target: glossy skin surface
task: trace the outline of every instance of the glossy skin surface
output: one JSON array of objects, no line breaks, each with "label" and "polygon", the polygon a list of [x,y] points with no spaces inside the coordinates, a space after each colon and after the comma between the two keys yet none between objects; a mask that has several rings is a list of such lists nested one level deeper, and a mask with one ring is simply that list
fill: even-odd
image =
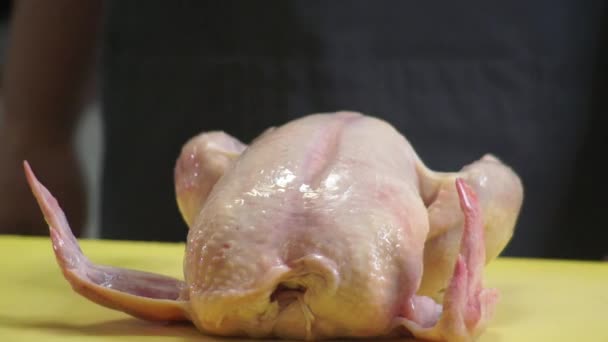
[{"label": "glossy skin surface", "polygon": [[[226,173],[209,197],[189,231],[185,271],[192,307],[205,307],[195,319],[203,330],[211,331],[220,321],[226,335],[241,333],[264,336],[274,332],[283,337],[366,335],[374,336],[386,331],[391,321],[415,293],[421,278],[424,243],[428,228],[425,208],[416,188],[415,162],[400,135],[387,135],[383,144],[354,144],[348,142],[372,140],[388,129],[384,123],[354,114],[344,113],[333,117],[315,116],[288,124],[269,133],[257,140]],[[280,283],[306,290],[303,294],[294,296],[290,304],[271,301],[271,295]],[[313,324],[311,311],[321,324]],[[234,306],[233,312],[226,312],[226,306]],[[383,146],[396,146],[389,150]],[[286,307],[279,311],[280,303]]]},{"label": "glossy skin surface", "polygon": [[[203,332],[228,336],[277,337],[304,339],[340,337],[373,337],[404,333],[436,340],[469,340],[482,331],[497,299],[497,292],[482,288],[481,277],[484,264],[498,255],[511,237],[523,197],[522,186],[516,174],[492,156],[487,156],[456,173],[435,173],[425,167],[405,138],[383,121],[356,113],[342,112],[308,116],[264,133],[248,147],[221,132],[204,133],[186,143],[176,165],[175,180],[178,205],[190,228],[184,264],[185,282],[168,283],[161,296],[123,288],[117,291],[130,295],[128,306],[103,284],[95,280],[96,265],[89,264],[79,273],[67,270],[83,268],[75,261],[83,258],[74,239],[73,246],[64,247],[69,226],[58,218],[60,209],[50,204],[33,175],[28,178],[49,223],[62,269],[77,291],[86,283],[91,292],[78,291],[98,303],[149,319],[141,297],[158,299],[155,312],[168,312],[167,317],[190,320]],[[146,276],[133,272],[133,282],[145,284]],[[108,276],[114,270],[101,269]]]}]

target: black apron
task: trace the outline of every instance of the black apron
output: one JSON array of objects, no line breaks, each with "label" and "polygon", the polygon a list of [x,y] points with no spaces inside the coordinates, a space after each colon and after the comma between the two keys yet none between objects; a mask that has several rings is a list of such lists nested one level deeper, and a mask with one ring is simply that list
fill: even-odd
[{"label": "black apron", "polygon": [[606,7],[604,1],[511,1],[507,2],[393,1],[146,1],[145,6],[135,1],[110,1],[107,11],[102,74],[102,106],[105,138],[102,201],[102,238],[183,241],[188,231],[177,210],[173,186],[173,167],[183,142],[201,131],[221,129],[247,142],[267,128],[307,114],[347,109],[381,117],[405,134],[428,167],[442,171],[454,171],[491,151],[522,176],[526,196],[514,238],[504,254],[508,255],[595,258],[608,251],[608,233],[596,216],[607,206],[604,197],[598,195],[597,148],[605,142],[599,122],[592,124],[606,108],[601,91],[605,91],[605,32],[601,26]]}]

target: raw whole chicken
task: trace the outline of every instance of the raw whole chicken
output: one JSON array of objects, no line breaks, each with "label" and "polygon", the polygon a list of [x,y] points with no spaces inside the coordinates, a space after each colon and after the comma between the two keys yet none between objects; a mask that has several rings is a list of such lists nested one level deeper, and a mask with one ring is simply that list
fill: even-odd
[{"label": "raw whole chicken", "polygon": [[454,173],[437,173],[427,169],[406,139],[387,122],[351,111],[310,115],[266,131],[247,146],[223,132],[204,132],[185,143],[175,169],[175,186],[178,206],[189,228],[184,263],[184,281],[154,274],[93,264],[82,253],[61,208],[25,162],[26,177],[48,223],[57,261],[74,290],[94,302],[148,320],[170,321],[189,320],[202,332],[210,335],[300,339],[361,338],[407,336],[436,341],[472,341],[486,328],[498,299],[498,290],[483,288],[482,275],[486,263],[497,257],[511,238],[523,198],[523,187],[516,173],[490,154]]}]

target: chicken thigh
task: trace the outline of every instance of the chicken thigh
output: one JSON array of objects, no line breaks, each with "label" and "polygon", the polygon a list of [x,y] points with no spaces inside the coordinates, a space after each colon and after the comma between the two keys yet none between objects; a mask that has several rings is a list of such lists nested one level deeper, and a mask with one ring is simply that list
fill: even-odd
[{"label": "chicken thigh", "polygon": [[413,336],[438,341],[470,341],[485,329],[498,298],[497,290],[482,288],[483,267],[500,253],[511,238],[523,198],[523,187],[516,173],[490,154],[454,173],[433,172],[426,167],[406,139],[389,124],[381,120],[353,112],[310,115],[268,130],[247,146],[222,132],[205,132],[185,143],[174,170],[177,204],[189,228],[184,261],[184,281],[153,274],[93,264],[82,253],[57,202],[25,164],[27,178],[48,223],[57,259],[65,276],[77,292],[95,302],[147,320],[191,320],[201,332],[215,335],[304,339],[351,337]]}]

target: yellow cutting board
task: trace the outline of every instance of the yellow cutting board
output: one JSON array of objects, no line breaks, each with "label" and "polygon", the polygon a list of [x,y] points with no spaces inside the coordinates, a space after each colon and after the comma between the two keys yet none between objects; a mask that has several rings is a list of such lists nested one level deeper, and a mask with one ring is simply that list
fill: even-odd
[{"label": "yellow cutting board", "polygon": [[[0,239],[0,341],[181,341],[236,341],[205,337],[189,324],[163,325],[141,321],[120,312],[113,311],[94,304],[74,293],[61,274],[56,264],[49,239],[6,236]],[[534,341],[574,341],[578,342],[603,341],[608,342],[608,263],[596,262],[550,261],[523,259],[501,258],[487,267],[486,286],[500,289],[501,298],[494,318],[485,334],[480,337],[479,342]],[[184,246],[180,244],[145,243],[84,240],[81,247],[93,262],[154,272],[182,278],[182,261]]]}]

